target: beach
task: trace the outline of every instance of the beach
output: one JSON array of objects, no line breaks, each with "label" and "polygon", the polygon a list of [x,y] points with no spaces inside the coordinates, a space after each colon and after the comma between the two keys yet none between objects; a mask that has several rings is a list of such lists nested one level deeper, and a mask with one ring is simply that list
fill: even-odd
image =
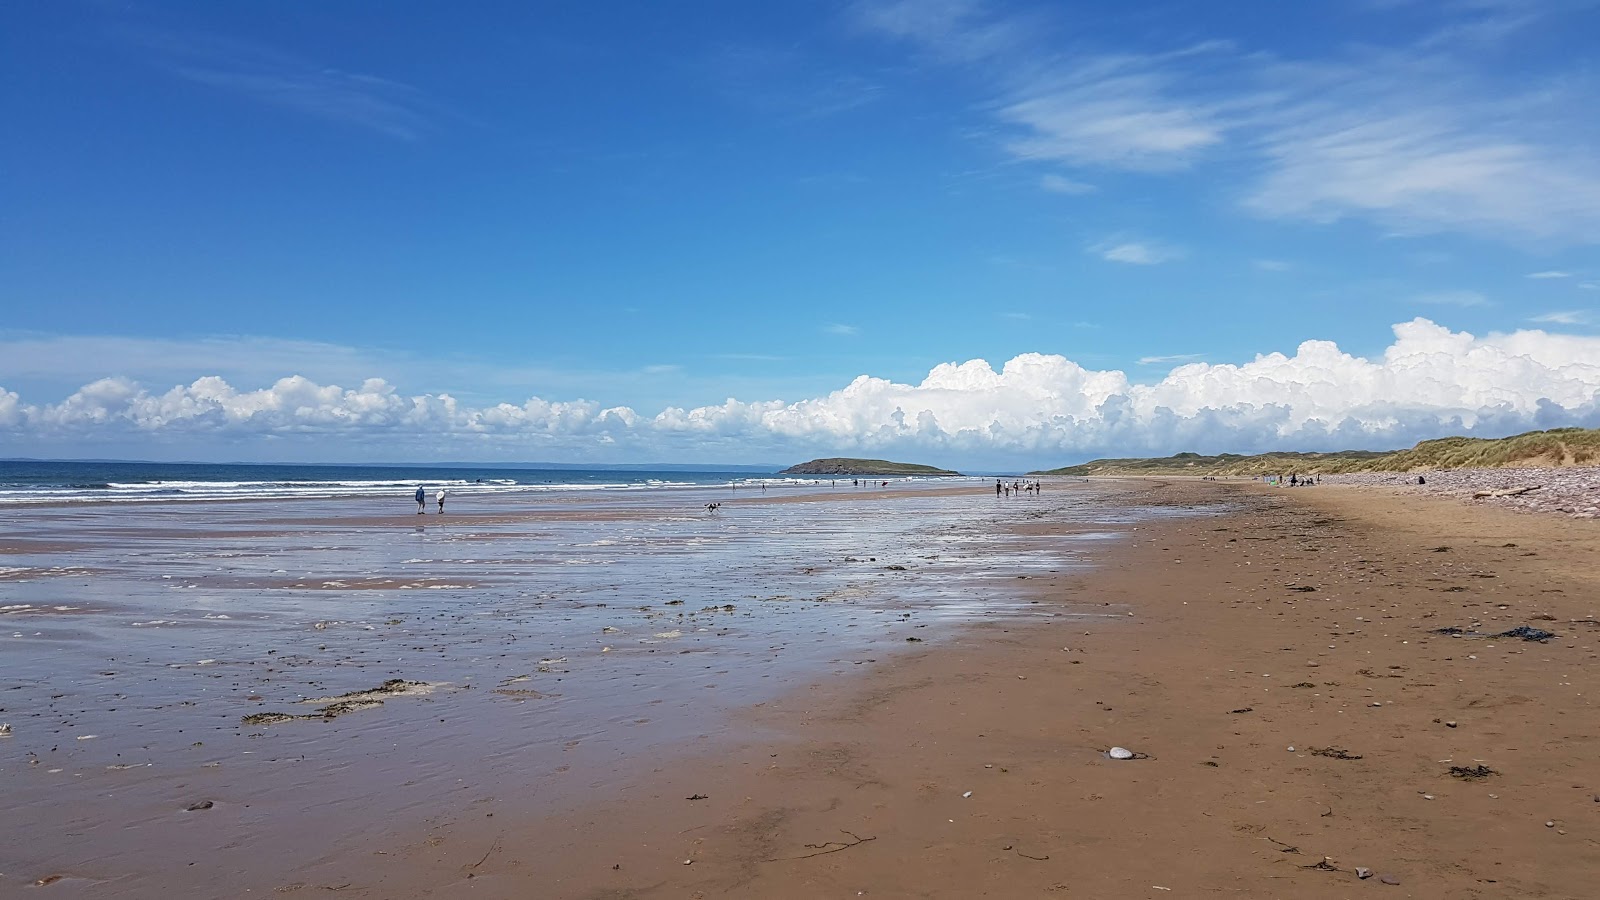
[{"label": "beach", "polygon": [[[165,600],[168,619],[105,663],[101,645],[72,668],[69,633],[49,653],[6,645],[0,780],[15,799],[0,884],[84,897],[299,895],[378,897],[1351,897],[1587,897],[1600,871],[1600,778],[1594,770],[1597,528],[1592,523],[1509,511],[1413,490],[1152,479],[1052,482],[1038,499],[997,500],[969,486],[802,499],[792,494],[714,516],[638,504],[488,513],[418,551],[358,535],[415,527],[366,514],[211,515],[204,542],[170,522],[154,559],[68,550],[128,545],[90,512],[11,544],[8,559],[80,558],[84,571],[7,583],[7,634],[72,628],[75,611],[33,612],[62,577],[143,592],[175,561],[190,587],[156,593],[213,592],[212,602]],[[613,545],[575,550],[619,527],[651,547],[639,560]],[[250,553],[264,546],[270,560],[184,562],[170,552]],[[345,702],[355,710],[248,727],[245,714],[307,715]],[[526,555],[532,535],[562,547],[561,563]],[[1547,641],[1492,636],[1523,626],[1554,633]],[[243,641],[222,624],[253,616],[254,635]],[[610,574],[562,582],[550,572],[595,568]],[[322,561],[301,571],[270,561],[286,556]],[[325,562],[353,556],[364,564],[342,573]],[[396,680],[392,693],[338,698]],[[738,552],[707,556],[697,538]],[[220,654],[177,662],[179,649]]]},{"label": "beach", "polygon": [[[0,618],[5,679],[0,699],[0,777],[15,827],[0,856],[0,885],[47,887],[64,896],[227,896],[275,890],[329,866],[336,872],[373,861],[488,803],[503,821],[525,821],[611,795],[623,773],[746,734],[733,713],[818,678],[849,677],[876,658],[949,636],[963,621],[1034,615],[1014,585],[1017,574],[1082,567],[1077,549],[1128,514],[1092,507],[1093,491],[1000,503],[982,485],[902,482],[871,489],[825,484],[458,497],[446,515],[415,515],[409,497],[180,502],[77,502],[15,506],[0,545]],[[1086,539],[1048,547],[1009,536],[1004,523],[1046,508],[1082,518]]]}]

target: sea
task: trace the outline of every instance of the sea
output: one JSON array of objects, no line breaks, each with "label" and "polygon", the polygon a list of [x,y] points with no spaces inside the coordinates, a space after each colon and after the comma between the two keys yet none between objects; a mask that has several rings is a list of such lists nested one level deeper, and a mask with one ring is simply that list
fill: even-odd
[{"label": "sea", "polygon": [[[454,496],[551,492],[664,490],[727,485],[743,486],[816,484],[830,479],[784,476],[750,467],[700,469],[676,466],[656,468],[540,468],[519,466],[238,464],[100,461],[0,461],[0,504],[33,503],[194,501],[409,496],[421,485],[431,497],[441,487]],[[929,480],[894,478],[894,482]]]}]

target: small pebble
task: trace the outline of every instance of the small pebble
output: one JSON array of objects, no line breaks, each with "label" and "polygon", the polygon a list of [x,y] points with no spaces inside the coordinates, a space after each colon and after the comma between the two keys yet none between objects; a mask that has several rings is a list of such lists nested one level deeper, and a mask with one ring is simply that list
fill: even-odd
[{"label": "small pebble", "polygon": [[1545,823],[1545,827],[1550,828],[1554,828],[1556,823],[1552,820]]},{"label": "small pebble", "polygon": [[1445,722],[1446,726],[1450,728],[1457,728],[1457,722],[1453,720]]},{"label": "small pebble", "polygon": [[1384,884],[1391,885],[1398,885],[1401,883],[1399,878],[1388,874],[1379,876],[1379,881]]},{"label": "small pebble", "polygon": [[1366,879],[1371,877],[1373,873],[1369,868],[1363,867],[1356,867],[1355,873],[1359,879]]},{"label": "small pebble", "polygon": [[1288,752],[1295,752],[1295,747],[1291,745],[1286,748]]}]

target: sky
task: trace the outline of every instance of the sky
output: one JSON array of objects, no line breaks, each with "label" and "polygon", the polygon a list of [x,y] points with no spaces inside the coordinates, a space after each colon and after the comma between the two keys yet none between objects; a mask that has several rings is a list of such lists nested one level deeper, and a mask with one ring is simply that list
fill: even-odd
[{"label": "sky", "polygon": [[792,462],[816,456],[869,456],[996,471],[1119,455],[1398,447],[1450,433],[1491,436],[1600,421],[1600,6],[1585,0],[1243,0],[1225,3],[842,0],[433,4],[374,2],[240,4],[66,0],[0,6],[0,456],[272,461]]}]

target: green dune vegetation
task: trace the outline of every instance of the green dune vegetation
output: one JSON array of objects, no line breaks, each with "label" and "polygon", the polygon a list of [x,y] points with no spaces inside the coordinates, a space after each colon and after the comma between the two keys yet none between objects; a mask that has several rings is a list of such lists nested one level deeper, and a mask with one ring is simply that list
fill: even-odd
[{"label": "green dune vegetation", "polygon": [[1420,442],[1412,449],[1393,451],[1277,452],[1254,455],[1222,454],[1211,457],[1189,452],[1161,458],[1098,459],[1077,465],[1028,474],[1101,476],[1138,475],[1251,476],[1288,473],[1329,474],[1360,472],[1407,472],[1462,468],[1491,468],[1525,466],[1567,466],[1600,464],[1600,429],[1565,428],[1526,433],[1499,439],[1452,437]]},{"label": "green dune vegetation", "polygon": [[865,475],[874,476],[941,476],[958,475],[959,473],[930,466],[873,459],[845,458],[822,458],[792,466],[777,473],[784,475],[824,475],[847,476]]}]

